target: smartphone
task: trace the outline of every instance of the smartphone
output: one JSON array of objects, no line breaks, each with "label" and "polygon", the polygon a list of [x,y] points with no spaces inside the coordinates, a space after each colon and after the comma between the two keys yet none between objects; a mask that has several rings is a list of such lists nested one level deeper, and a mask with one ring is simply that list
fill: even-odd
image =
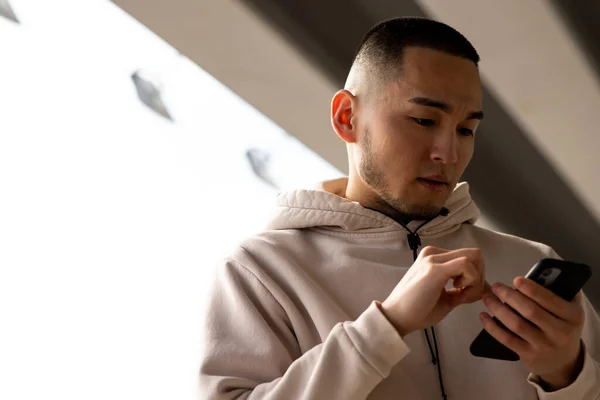
[{"label": "smartphone", "polygon": [[[562,260],[546,258],[538,262],[528,273],[525,277],[547,288],[562,298],[568,301],[572,301],[576,294],[580,291],[591,276],[591,271],[590,267],[586,265]],[[519,360],[519,356],[514,352],[499,342],[483,329],[470,345],[470,352],[475,356],[502,360],[513,361]],[[494,321],[504,328],[508,329],[495,317],[493,317]]]}]

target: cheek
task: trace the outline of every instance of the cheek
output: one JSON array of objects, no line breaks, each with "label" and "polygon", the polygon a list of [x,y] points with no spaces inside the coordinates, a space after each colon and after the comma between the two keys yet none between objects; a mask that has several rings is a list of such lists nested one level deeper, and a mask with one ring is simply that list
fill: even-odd
[{"label": "cheek", "polygon": [[371,140],[372,156],[374,162],[381,167],[386,175],[394,175],[396,179],[406,175],[410,175],[422,165],[428,158],[428,150],[432,144],[426,141],[428,136],[424,135],[415,127],[413,122],[400,119],[393,119],[391,118],[373,125]]},{"label": "cheek", "polygon": [[409,121],[397,120],[390,120],[389,122],[381,126],[380,135],[380,145],[382,150],[386,152],[393,152],[401,155],[406,156],[418,149],[422,144],[419,135]]},{"label": "cheek", "polygon": [[384,173],[391,181],[398,182],[405,182],[412,179],[413,175],[417,174],[420,168],[427,156],[427,152],[422,151],[414,142],[398,138],[393,140],[387,140],[384,147],[381,150],[379,159],[377,161]]},{"label": "cheek", "polygon": [[380,141],[378,148],[378,155],[383,162],[388,163],[387,167],[395,170],[394,165],[405,163],[408,158],[413,157],[410,153],[410,144],[405,141],[399,135],[395,135],[388,135]]}]

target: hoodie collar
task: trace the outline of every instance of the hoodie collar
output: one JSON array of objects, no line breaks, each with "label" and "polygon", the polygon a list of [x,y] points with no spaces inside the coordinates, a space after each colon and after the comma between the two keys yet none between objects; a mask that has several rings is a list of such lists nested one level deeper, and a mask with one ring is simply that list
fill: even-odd
[{"label": "hoodie collar", "polygon": [[[385,231],[404,230],[406,229],[391,218],[381,213],[365,208],[359,203],[342,197],[348,182],[348,177],[322,182],[315,190],[296,190],[277,194],[277,206],[267,229],[295,229],[317,227],[326,227],[333,230],[352,231],[360,231],[364,233],[369,230]],[[457,185],[445,205],[449,212],[448,216],[438,216],[425,225],[418,233],[422,236],[439,236],[449,233],[458,229],[462,223],[475,223],[480,213],[470,196],[468,183],[462,182]],[[413,230],[425,221],[411,221],[408,225],[409,229]]]}]

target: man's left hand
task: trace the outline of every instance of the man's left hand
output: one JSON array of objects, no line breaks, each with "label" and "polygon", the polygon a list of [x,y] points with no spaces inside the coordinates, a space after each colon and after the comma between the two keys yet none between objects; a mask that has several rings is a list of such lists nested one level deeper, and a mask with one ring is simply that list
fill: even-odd
[{"label": "man's left hand", "polygon": [[490,312],[510,330],[505,329],[491,319],[487,313],[481,313],[480,317],[485,330],[498,341],[518,354],[522,363],[535,375],[539,376],[546,384],[548,390],[558,390],[569,385],[576,379],[583,365],[583,351],[581,336],[584,323],[584,313],[580,291],[572,302],[566,301],[542,286],[524,277],[516,277],[513,282],[517,290],[500,283],[494,284],[491,289],[495,296],[488,292],[482,300]]}]

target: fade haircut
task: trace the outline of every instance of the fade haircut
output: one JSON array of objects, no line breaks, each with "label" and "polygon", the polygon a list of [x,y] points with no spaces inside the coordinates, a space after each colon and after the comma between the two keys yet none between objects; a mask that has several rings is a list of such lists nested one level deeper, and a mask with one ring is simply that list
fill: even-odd
[{"label": "fade haircut", "polygon": [[406,47],[421,47],[443,52],[470,60],[477,66],[480,60],[478,53],[468,40],[460,33],[453,28],[443,23],[423,18],[411,17],[392,18],[374,26],[367,32],[359,46],[346,85],[348,89],[358,84],[357,79],[368,80],[371,87],[374,84],[380,87],[393,79],[398,79],[402,73],[403,55]]}]

